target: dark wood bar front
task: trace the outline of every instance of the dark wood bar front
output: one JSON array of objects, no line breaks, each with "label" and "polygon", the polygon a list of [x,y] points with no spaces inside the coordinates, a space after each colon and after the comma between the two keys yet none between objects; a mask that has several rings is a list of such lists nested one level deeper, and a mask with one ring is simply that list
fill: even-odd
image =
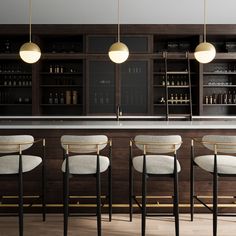
[{"label": "dark wood bar front", "polygon": [[[113,161],[112,165],[113,173],[113,200],[114,212],[128,212],[128,192],[129,140],[139,134],[170,135],[177,134],[182,136],[183,142],[178,154],[178,158],[181,166],[181,171],[179,175],[180,199],[180,208],[181,212],[189,212],[190,172],[190,161],[191,137],[201,137],[207,134],[216,134],[235,135],[236,131],[236,122],[232,121],[219,122],[215,121],[197,122],[199,121],[185,122],[137,121],[40,121],[3,121],[0,125],[0,135],[26,134],[30,134],[37,138],[46,138],[46,166],[47,210],[50,212],[57,212],[62,210],[62,192],[63,188],[61,167],[63,160],[63,154],[60,142],[60,136],[67,134],[81,135],[94,134],[105,134],[112,140],[112,144]],[[70,182],[70,195],[83,196],[94,196],[96,191],[95,186],[95,179],[84,177],[81,182],[79,178],[73,178]],[[165,177],[153,182],[151,178],[148,184],[148,195],[153,196],[164,196],[172,194],[173,184],[171,180]],[[197,195],[212,195],[212,176],[202,171],[198,170],[196,173],[196,191]],[[33,173],[24,175],[24,185],[25,195],[40,195],[40,170],[38,170],[37,177]],[[4,177],[1,181],[0,196],[16,195],[17,181],[9,177]],[[221,180],[219,186],[219,195],[234,195],[236,188],[234,182],[227,179],[227,181]],[[171,199],[158,199],[149,199],[151,206],[157,206],[157,200],[159,203],[160,211],[165,211],[170,207]],[[135,172],[135,195],[141,195],[141,176]],[[71,202],[77,204],[83,212],[88,203],[93,203],[92,199],[88,202],[84,199],[72,199]],[[103,183],[102,191],[104,195],[107,188],[106,178],[104,173],[102,179]],[[223,203],[232,204],[233,199],[228,199]],[[3,198],[2,203],[9,203],[9,200]],[[198,149],[195,154],[202,154],[202,150]],[[206,211],[199,207],[196,211]],[[1,208],[2,212],[9,208]],[[37,147],[34,151],[38,153]],[[231,206],[230,210],[232,213],[233,209]]]}]

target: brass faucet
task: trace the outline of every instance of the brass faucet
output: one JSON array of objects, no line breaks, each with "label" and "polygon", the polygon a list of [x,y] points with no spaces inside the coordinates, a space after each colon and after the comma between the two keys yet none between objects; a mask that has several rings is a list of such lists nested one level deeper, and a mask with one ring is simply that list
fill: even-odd
[{"label": "brass faucet", "polygon": [[116,108],[116,118],[118,122],[121,115],[122,117],[122,113],[120,105],[118,104]]}]

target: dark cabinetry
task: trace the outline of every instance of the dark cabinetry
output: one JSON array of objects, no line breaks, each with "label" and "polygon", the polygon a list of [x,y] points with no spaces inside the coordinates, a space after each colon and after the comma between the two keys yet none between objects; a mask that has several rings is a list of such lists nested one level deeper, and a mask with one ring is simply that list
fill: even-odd
[{"label": "dark cabinetry", "polygon": [[199,76],[199,72],[198,63],[191,57],[190,52],[193,52],[197,44],[199,37],[183,36],[177,35],[179,36],[154,36],[154,50],[157,54],[155,59],[153,61],[153,114],[166,116],[166,119],[179,117],[183,117],[192,119],[192,115],[197,115],[198,111],[197,104],[198,106]]},{"label": "dark cabinetry", "polygon": [[[120,114],[126,115],[131,114],[148,114],[148,94],[150,77],[149,74],[149,67],[150,63],[148,59],[131,59],[121,65],[117,65],[111,62],[108,58],[107,53],[111,44],[115,42],[115,37],[99,36],[88,36],[88,53],[98,53],[100,58],[94,54],[92,57],[94,59],[89,60],[87,69],[88,73],[88,111],[89,114],[113,114],[117,112],[118,105],[120,109]],[[131,56],[134,54],[138,54],[142,56],[150,52],[149,36],[128,36],[122,38],[122,42],[126,43],[129,48]]]},{"label": "dark cabinetry", "polygon": [[84,114],[84,62],[83,58],[84,44],[83,35],[77,35],[63,36],[60,35],[56,37],[54,36],[41,37],[40,40],[43,53],[44,51],[44,56],[41,61],[40,66],[40,87],[41,95],[40,102],[40,113],[43,115],[66,115],[75,116]]},{"label": "dark cabinetry", "polygon": [[236,71],[235,64],[234,60],[230,59],[226,60],[226,59],[215,60],[215,61],[208,65],[204,65],[203,70],[203,114],[206,115],[216,114],[223,115],[236,115],[235,107],[236,109]]},{"label": "dark cabinetry", "polygon": [[208,26],[208,40],[215,45],[217,52],[216,59],[206,65],[199,64],[194,58],[193,53],[195,48],[202,39],[202,27],[193,25],[122,25],[121,40],[129,47],[130,55],[125,63],[118,65],[111,62],[108,57],[108,49],[116,40],[116,26],[108,25],[50,25],[46,26],[34,25],[33,40],[41,47],[42,55],[40,61],[33,65],[27,65],[21,61],[18,54],[20,46],[28,40],[24,26],[0,26],[0,104],[1,110],[0,115],[4,116],[13,115],[53,115],[68,116],[93,115],[115,115],[118,105],[123,115],[153,115],[157,117],[168,118],[172,116],[185,118],[194,115],[236,115],[236,69],[235,65],[236,53],[236,25],[224,26],[218,25]]}]

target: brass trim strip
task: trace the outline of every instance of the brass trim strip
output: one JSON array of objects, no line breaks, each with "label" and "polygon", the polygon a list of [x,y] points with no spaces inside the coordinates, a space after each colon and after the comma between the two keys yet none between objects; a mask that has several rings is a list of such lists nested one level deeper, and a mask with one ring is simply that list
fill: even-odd
[{"label": "brass trim strip", "polygon": [[[12,196],[8,195],[10,196],[3,196],[0,198],[5,199],[18,199],[18,196],[16,195],[10,195]],[[23,196],[23,198],[40,198],[40,196]]]},{"label": "brass trim strip", "polygon": [[[159,203],[155,204],[147,204],[146,206],[150,208],[172,208],[173,206],[173,204],[162,204]],[[87,208],[92,207],[96,208],[98,206],[95,204],[79,204],[81,205],[75,204],[69,204],[69,207],[82,208]],[[115,208],[128,208],[129,206],[129,204],[113,204],[112,207]],[[235,208],[236,206],[235,204],[218,204],[218,207],[233,208]],[[46,207],[52,208],[56,208],[63,207],[63,204],[46,204]],[[1,204],[0,202],[0,208],[9,207],[18,207],[18,204]],[[42,204],[24,204],[24,207],[36,207],[34,208],[42,207]],[[191,206],[188,204],[179,204],[179,207],[182,208],[188,208]],[[194,207],[197,208],[203,208],[205,207],[201,204],[194,204]],[[104,204],[103,207],[108,208],[109,206],[108,204]],[[137,204],[133,204],[133,207],[137,208],[139,207]],[[209,207],[212,207],[212,204],[208,204]]]}]

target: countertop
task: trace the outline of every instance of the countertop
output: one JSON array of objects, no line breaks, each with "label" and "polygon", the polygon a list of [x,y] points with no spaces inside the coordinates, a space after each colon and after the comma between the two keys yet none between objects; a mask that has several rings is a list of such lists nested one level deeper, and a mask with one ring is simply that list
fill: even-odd
[{"label": "countertop", "polygon": [[70,120],[72,121],[66,120],[7,120],[0,120],[0,129],[114,129],[118,130],[127,129],[184,129],[236,129],[236,121],[126,121],[113,121],[105,120],[101,121],[91,120],[76,120],[78,121]]}]

